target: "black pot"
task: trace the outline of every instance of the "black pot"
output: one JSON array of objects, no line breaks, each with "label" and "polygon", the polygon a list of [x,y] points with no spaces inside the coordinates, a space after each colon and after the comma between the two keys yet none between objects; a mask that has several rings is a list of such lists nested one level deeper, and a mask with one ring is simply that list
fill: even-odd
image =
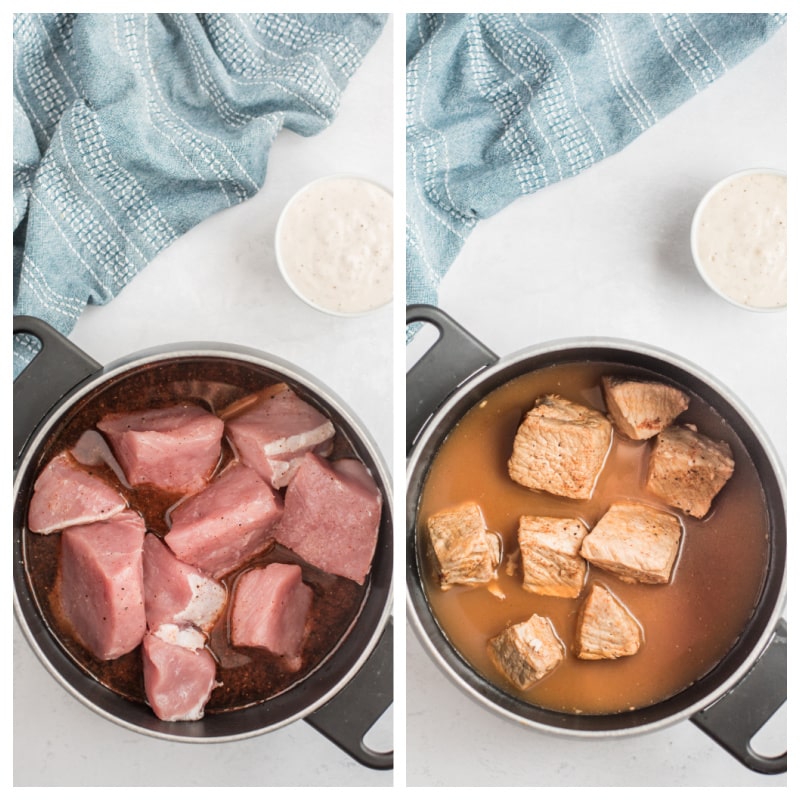
[{"label": "black pot", "polygon": [[[393,531],[390,478],[375,443],[341,401],[330,391],[292,365],[258,351],[228,345],[196,343],[145,351],[102,367],[43,322],[28,317],[15,318],[14,333],[30,333],[41,341],[43,347],[14,385],[14,576],[16,617],[30,645],[52,676],[69,692],[100,715],[131,730],[167,740],[186,742],[227,742],[262,734],[303,718],[360,763],[377,770],[393,767],[393,752],[375,752],[364,744],[364,736],[392,702],[392,630],[391,615]],[[230,381],[233,375],[244,385],[283,381],[330,418],[347,449],[368,467],[385,497],[377,547],[362,606],[351,627],[330,655],[309,675],[283,693],[255,706],[225,713],[209,714],[197,722],[165,722],[156,718],[149,708],[110,691],[84,672],[53,635],[43,619],[25,569],[26,508],[47,447],[74,414],[101,395],[124,387],[129,380],[145,381],[157,386],[161,377]]]},{"label": "black pot", "polygon": [[[754,735],[786,700],[786,623],[781,617],[785,595],[786,545],[785,485],[780,464],[760,426],[733,396],[708,375],[677,356],[640,343],[601,339],[573,340],[541,344],[500,359],[443,312],[430,306],[409,306],[406,324],[428,322],[438,330],[439,338],[407,374],[407,466],[406,529],[408,619],[427,652],[450,679],[476,701],[502,715],[539,730],[588,738],[645,733],[688,718],[749,768],[764,773],[786,772],[786,754],[773,758],[759,756],[749,744]],[[463,660],[440,628],[426,599],[416,541],[417,511],[428,468],[441,443],[464,414],[490,392],[514,378],[551,365],[590,360],[617,363],[653,372],[703,398],[732,426],[746,448],[762,480],[769,516],[770,543],[767,572],[759,601],[743,633],[723,660],[708,674],[672,698],[646,708],[609,715],[575,715],[543,709],[521,701],[489,683]]]}]

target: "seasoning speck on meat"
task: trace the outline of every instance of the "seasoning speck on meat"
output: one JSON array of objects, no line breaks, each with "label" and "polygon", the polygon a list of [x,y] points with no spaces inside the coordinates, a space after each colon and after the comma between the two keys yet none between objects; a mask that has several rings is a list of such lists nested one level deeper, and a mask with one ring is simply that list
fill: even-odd
[{"label": "seasoning speck on meat", "polygon": [[588,531],[585,525],[578,519],[534,516],[521,516],[519,524],[518,537],[523,568],[523,589],[537,594],[560,597],[577,598],[582,589],[586,572],[586,562],[580,555],[581,544]]},{"label": "seasoning speck on meat", "polygon": [[642,631],[639,624],[629,611],[608,588],[596,583],[591,586],[579,613],[575,646],[575,653],[578,658],[586,660],[614,659],[635,654],[640,649],[642,642]]},{"label": "seasoning speck on meat", "polygon": [[658,382],[609,376],[603,376],[602,381],[603,391],[609,413],[618,430],[635,441],[648,439],[664,430],[684,411],[689,407],[689,396],[675,387]]},{"label": "seasoning speck on meat", "polygon": [[526,690],[555,669],[565,658],[565,647],[554,631],[551,621],[546,617],[533,614],[528,620],[508,627],[488,642],[488,654],[496,668],[510,681],[521,690]]},{"label": "seasoning speck on meat", "polygon": [[683,511],[698,519],[707,515],[714,498],[732,476],[735,464],[730,446],[724,441],[715,441],[699,432],[692,426],[671,426],[656,437],[648,466],[647,489],[670,505]]},{"label": "seasoning speck on meat", "polygon": [[668,583],[678,553],[682,532],[681,524],[678,518],[672,514],[641,503],[616,503],[611,506],[582,542],[581,555],[597,567],[616,574],[622,581],[658,584]]},{"label": "seasoning speck on meat", "polygon": [[612,425],[605,415],[594,409],[568,400],[555,394],[538,397],[534,406],[525,416],[516,433],[511,457],[508,464],[509,474],[514,481],[530,489],[541,490],[555,495],[578,499],[590,498],[609,449],[612,435]]},{"label": "seasoning speck on meat", "polygon": [[474,503],[467,503],[436,513],[428,518],[427,525],[439,576],[441,588],[445,590],[454,585],[484,585],[496,577],[496,569],[501,559],[501,543],[498,535],[488,531],[480,507]]}]

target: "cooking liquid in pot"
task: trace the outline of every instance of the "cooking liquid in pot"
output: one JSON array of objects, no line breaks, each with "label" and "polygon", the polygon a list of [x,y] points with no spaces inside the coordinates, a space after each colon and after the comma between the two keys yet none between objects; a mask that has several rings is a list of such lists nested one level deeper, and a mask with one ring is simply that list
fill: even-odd
[{"label": "cooking liquid in pot", "polygon": [[[304,582],[315,591],[303,654],[303,664],[299,672],[287,670],[282,659],[258,648],[233,648],[227,638],[227,613],[223,613],[212,632],[208,646],[217,661],[217,680],[223,684],[214,690],[205,709],[208,714],[252,706],[286,690],[313,671],[335,649],[356,618],[366,595],[367,587],[312,567],[278,544],[274,545],[222,579],[230,593],[238,575],[247,569],[275,561],[301,564]],[[180,400],[193,401],[215,412],[242,396],[280,381],[279,376],[271,380],[254,369],[217,359],[213,367],[215,374],[211,379],[208,363],[175,362],[139,371],[103,390],[101,394],[76,407],[40,458],[40,468],[64,448],[72,448],[83,437],[82,444],[92,446],[91,438],[101,441],[99,433],[89,433],[105,413],[169,405]],[[60,534],[42,535],[24,531],[25,564],[31,586],[45,621],[77,663],[102,684],[127,699],[145,702],[140,647],[113,661],[99,661],[78,642],[60,613],[57,588]],[[149,531],[163,537],[168,531],[168,510],[180,497],[145,487],[130,488],[119,482],[110,466],[97,469],[122,490],[131,507],[143,514]],[[353,455],[352,447],[338,429],[332,459]],[[234,455],[224,439],[220,470]],[[206,375],[206,379],[184,379],[186,375]]]},{"label": "cooking liquid in pot", "polygon": [[[715,500],[707,517],[699,521],[667,506],[644,489],[650,442],[633,442],[615,431],[611,448],[591,499],[576,501],[526,489],[509,479],[507,463],[518,424],[540,395],[551,393],[606,411],[599,380],[603,374],[643,374],[619,365],[583,363],[550,367],[519,377],[496,389],[465,414],[440,447],[426,477],[417,516],[417,540],[422,582],[432,611],[451,644],[474,669],[492,683],[534,705],[567,713],[606,714],[648,706],[673,696],[704,675],[722,659],[739,636],[758,601],[766,569],[769,543],[768,518],[760,482],[753,464],[733,430],[709,405],[691,392],[690,408],[676,421],[696,423],[698,431],[731,444],[736,464],[734,474]],[[629,584],[589,564],[584,589],[577,600],[542,596],[522,590],[522,568],[518,561],[517,528],[520,515],[579,517],[591,529],[614,500],[633,499],[670,511],[682,520],[683,542],[669,585]],[[439,589],[424,523],[431,514],[468,500],[480,504],[488,528],[503,535],[503,556],[493,588],[505,597],[498,597],[486,587]],[[507,626],[527,619],[534,613],[549,617],[566,648],[566,658],[555,670],[525,693],[515,688],[489,661],[486,642]],[[613,660],[581,661],[572,652],[578,608],[592,582],[604,583],[627,607],[643,627],[645,641],[637,654]],[[508,560],[517,561],[516,573],[507,575]]]}]

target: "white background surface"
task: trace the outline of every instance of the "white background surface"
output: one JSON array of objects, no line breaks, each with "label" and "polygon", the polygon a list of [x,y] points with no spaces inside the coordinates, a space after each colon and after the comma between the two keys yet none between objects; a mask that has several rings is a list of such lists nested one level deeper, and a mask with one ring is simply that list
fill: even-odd
[{"label": "white background surface", "polygon": [[[687,239],[693,210],[707,188],[730,172],[753,166],[786,167],[786,33],[785,29],[715,84],[671,114],[621,152],[580,175],[518,201],[493,218],[478,224],[441,286],[440,306],[500,357],[539,342],[577,336],[602,336],[640,340],[675,352],[706,369],[738,396],[760,421],[786,465],[787,313],[755,313],[737,309],[711,292],[694,270]],[[407,637],[407,752],[409,785],[657,786],[668,785],[785,785],[786,776],[765,777],[746,770],[687,721],[648,736],[600,741],[584,741],[539,733],[494,715],[461,693],[435,666],[410,632]],[[785,715],[779,716],[765,752],[778,753],[785,742]],[[416,342],[409,349],[409,363],[416,359],[422,346]]]},{"label": "white background surface", "polygon": [[[274,226],[284,203],[309,180],[341,171],[363,175],[393,188],[392,68],[393,26],[391,20],[345,90],[338,116],[326,131],[307,139],[281,131],[270,153],[265,187],[254,199],[205,221],[160,255],[109,305],[88,309],[69,338],[103,365],[148,347],[188,341],[212,341],[250,346],[297,365],[337,394],[370,432],[390,466],[392,457],[392,311],[390,307],[360,318],[341,318],[321,314],[297,299],[282,281],[273,256]],[[105,786],[392,785],[393,772],[374,771],[360,766],[302,720],[267,735],[240,742],[212,745],[171,743],[132,733],[95,715],[70,696],[43,669],[23,639],[15,623],[14,652],[14,785]],[[393,715],[390,711],[375,729],[372,745],[382,751],[391,746]]]}]

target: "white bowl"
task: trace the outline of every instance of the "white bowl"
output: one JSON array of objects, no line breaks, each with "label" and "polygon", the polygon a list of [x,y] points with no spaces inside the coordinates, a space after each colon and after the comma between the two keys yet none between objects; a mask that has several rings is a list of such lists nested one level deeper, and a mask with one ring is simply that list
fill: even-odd
[{"label": "white bowl", "polygon": [[[784,195],[782,211],[782,223],[778,223],[779,215],[765,205],[752,202],[754,196],[752,179],[761,176],[778,176],[786,179],[785,171],[768,168],[755,168],[735,172],[716,183],[704,196],[698,205],[693,217],[690,238],[692,255],[696,268],[707,285],[717,294],[739,308],[763,312],[782,310],[786,308],[786,208]],[[760,258],[755,272],[746,272],[743,260],[735,264],[729,256],[730,248],[743,242],[751,254],[767,252]],[[708,253],[709,242],[703,242],[702,236],[717,235],[718,251],[724,254],[724,262],[714,263]],[[747,186],[751,189],[747,204],[743,200],[744,194],[732,197],[722,205],[723,189]],[[716,235],[703,228],[703,224],[715,221],[719,227]],[[767,216],[758,216],[758,211],[764,211]]]},{"label": "white bowl", "polygon": [[[359,316],[386,306],[392,299],[393,242],[392,229],[392,193],[378,182],[357,175],[334,174],[310,182],[293,195],[280,214],[275,231],[275,251],[278,267],[285,281],[299,298],[318,311],[338,316]],[[315,190],[326,190],[326,195],[315,196]]]}]

